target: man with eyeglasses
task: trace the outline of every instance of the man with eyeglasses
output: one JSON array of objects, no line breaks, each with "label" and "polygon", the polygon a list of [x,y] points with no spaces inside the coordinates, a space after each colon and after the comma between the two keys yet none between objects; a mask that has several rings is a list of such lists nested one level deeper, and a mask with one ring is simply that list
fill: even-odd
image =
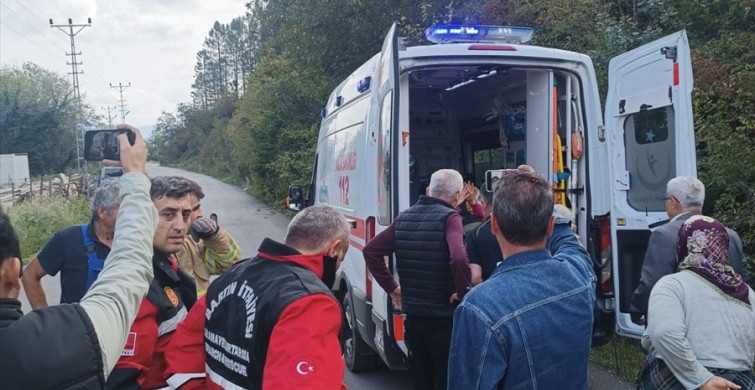
[{"label": "man with eyeglasses", "polygon": [[[680,176],[672,179],[667,183],[666,198],[663,199],[665,203],[666,211],[670,219],[668,223],[661,226],[651,233],[642,267],[640,281],[631,298],[630,314],[632,322],[641,325],[646,325],[646,318],[650,293],[654,285],[661,277],[676,272],[676,265],[675,252],[677,235],[683,223],[692,216],[701,214],[705,196],[705,188],[703,183],[695,177]],[[727,228],[729,235],[729,265],[749,284],[749,274],[745,267],[745,263],[741,240],[736,232]]]}]

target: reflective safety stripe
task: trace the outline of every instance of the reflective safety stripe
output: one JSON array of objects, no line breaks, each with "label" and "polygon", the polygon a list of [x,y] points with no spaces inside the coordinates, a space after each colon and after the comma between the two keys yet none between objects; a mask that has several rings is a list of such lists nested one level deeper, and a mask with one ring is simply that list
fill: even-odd
[{"label": "reflective safety stripe", "polygon": [[204,255],[204,263],[213,274],[217,272],[217,269],[215,265],[216,262],[223,263],[230,263],[238,256],[240,249],[235,241],[231,241],[231,244],[228,252],[216,252],[211,249],[206,247]]},{"label": "reflective safety stripe", "polygon": [[178,312],[175,316],[160,323],[158,327],[158,338],[168,333],[172,332],[176,329],[178,324],[185,318],[187,314],[187,310],[184,305]]},{"label": "reflective safety stripe", "polygon": [[207,375],[203,372],[201,373],[177,373],[170,376],[166,381],[172,390],[178,389],[185,384],[192,380],[199,379],[204,379]]},{"label": "reflective safety stripe", "polygon": [[206,372],[212,382],[226,390],[246,390],[244,387],[236,385],[229,380],[225,378],[219,374],[213,371],[209,366],[210,365],[205,364]]}]

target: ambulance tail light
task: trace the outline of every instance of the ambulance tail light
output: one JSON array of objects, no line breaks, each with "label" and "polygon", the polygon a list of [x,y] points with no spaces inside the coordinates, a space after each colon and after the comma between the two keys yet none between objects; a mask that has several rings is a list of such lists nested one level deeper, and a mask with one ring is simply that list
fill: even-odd
[{"label": "ambulance tail light", "polygon": [[[365,246],[375,235],[375,217],[370,216],[365,221]],[[365,289],[366,301],[371,302],[372,300],[372,293],[373,277],[371,273],[367,267],[365,267]]]},{"label": "ambulance tail light", "polygon": [[404,341],[404,317],[400,310],[394,310],[393,321],[394,339],[399,342]]},{"label": "ambulance tail light", "polygon": [[612,292],[612,268],[611,261],[612,257],[610,223],[610,214],[603,217],[600,223],[600,262],[601,266],[600,279],[600,288],[602,293],[609,294]]}]

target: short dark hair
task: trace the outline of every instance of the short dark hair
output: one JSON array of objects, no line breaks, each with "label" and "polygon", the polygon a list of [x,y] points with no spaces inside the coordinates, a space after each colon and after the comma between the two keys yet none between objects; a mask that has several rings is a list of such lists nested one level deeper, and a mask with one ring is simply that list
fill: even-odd
[{"label": "short dark hair", "polygon": [[515,245],[531,245],[545,238],[550,220],[553,213],[554,201],[552,190],[546,181],[536,174],[517,170],[506,172],[498,182],[495,190],[493,202],[493,213],[497,221],[500,230],[508,242]]},{"label": "short dark hair", "polygon": [[21,254],[19,240],[17,235],[11,223],[9,216],[0,210],[0,263],[7,259],[17,257],[15,258],[22,259]]},{"label": "short dark hair", "polygon": [[201,186],[200,186],[194,181],[185,177],[176,176],[176,179],[177,178],[186,182],[190,189],[189,193],[195,196],[199,199],[204,199],[205,195],[202,190]]},{"label": "short dark hair", "polygon": [[172,176],[159,176],[151,179],[150,195],[152,199],[159,199],[165,196],[172,198],[182,198],[192,193],[191,188],[187,181],[183,178]]}]

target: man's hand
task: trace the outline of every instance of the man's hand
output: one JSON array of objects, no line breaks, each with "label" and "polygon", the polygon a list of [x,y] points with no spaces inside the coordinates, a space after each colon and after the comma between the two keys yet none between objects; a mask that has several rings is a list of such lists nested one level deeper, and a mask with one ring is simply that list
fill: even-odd
[{"label": "man's hand", "polygon": [[120,151],[120,161],[103,160],[103,165],[112,166],[122,166],[125,172],[136,172],[145,173],[145,168],[147,156],[147,145],[140,132],[137,128],[126,124],[119,124],[116,129],[123,130],[131,130],[135,135],[135,140],[134,145],[130,144],[125,133],[118,135]]},{"label": "man's hand", "polygon": [[723,378],[717,376],[713,376],[713,377],[700,387],[700,390],[727,390],[731,389],[734,390],[738,390],[742,387],[738,385]]},{"label": "man's hand", "polygon": [[458,207],[465,202],[470,195],[470,191],[471,191],[469,187],[465,182],[461,191],[461,195],[458,199],[456,204],[453,206]]},{"label": "man's hand", "polygon": [[394,308],[401,310],[401,288],[397,287],[394,291],[390,293],[390,296],[393,302]]},{"label": "man's hand", "polygon": [[467,181],[464,185],[465,194],[466,194],[465,200],[471,204],[473,205],[477,203],[476,200],[477,195],[478,191],[477,189],[471,181]]},{"label": "man's hand", "polygon": [[213,236],[218,233],[219,228],[218,224],[213,220],[209,218],[199,218],[192,223],[190,229],[190,234],[193,240],[197,243],[201,239],[205,239]]}]

